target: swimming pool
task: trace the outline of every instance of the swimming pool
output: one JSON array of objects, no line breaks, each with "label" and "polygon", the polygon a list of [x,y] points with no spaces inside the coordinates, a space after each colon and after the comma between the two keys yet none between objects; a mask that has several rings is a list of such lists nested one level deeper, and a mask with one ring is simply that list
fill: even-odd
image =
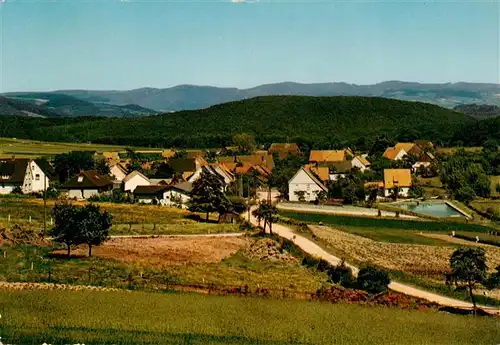
[{"label": "swimming pool", "polygon": [[422,214],[427,215],[438,217],[465,217],[465,215],[456,209],[445,202],[419,202],[414,201],[410,202],[405,202],[394,204],[394,206],[398,207],[414,212]]}]

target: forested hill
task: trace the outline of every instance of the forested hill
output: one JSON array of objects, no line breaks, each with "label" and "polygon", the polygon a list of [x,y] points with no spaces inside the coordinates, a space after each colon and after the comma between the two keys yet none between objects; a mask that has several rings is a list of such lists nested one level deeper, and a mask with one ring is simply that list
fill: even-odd
[{"label": "forested hill", "polygon": [[63,119],[58,120],[0,117],[0,136],[44,140],[110,143],[130,145],[170,147],[217,147],[229,143],[233,135],[244,132],[254,135],[259,143],[287,141],[305,141],[317,147],[328,147],[333,144],[362,142],[383,134],[402,140],[411,140],[417,138],[424,138],[440,142],[455,140],[456,133],[477,126],[477,121],[465,115],[430,104],[369,97],[318,97],[296,96],[264,96],[241,101],[227,103],[200,110],[178,112],[140,118],[74,119],[70,121]]}]

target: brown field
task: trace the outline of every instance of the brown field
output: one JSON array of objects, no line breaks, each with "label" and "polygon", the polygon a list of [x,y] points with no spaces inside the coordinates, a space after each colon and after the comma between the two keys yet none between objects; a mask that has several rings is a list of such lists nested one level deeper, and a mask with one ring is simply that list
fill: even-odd
[{"label": "brown field", "polygon": [[[388,269],[400,271],[414,275],[424,277],[436,281],[443,282],[443,273],[449,269],[449,259],[454,249],[453,247],[437,246],[379,242],[367,238],[354,235],[327,227],[314,226],[310,228],[317,237],[325,240],[334,247],[337,252],[344,253],[345,258],[351,258],[358,262],[370,262]],[[492,271],[500,264],[500,248],[492,246],[484,246],[486,250],[487,260],[489,270]]]},{"label": "brown field", "polygon": [[[114,238],[97,247],[93,247],[93,255],[109,259],[113,259],[121,261],[163,267],[172,265],[217,263],[224,259],[233,255],[241,248],[247,244],[248,240],[242,237],[193,237],[189,238],[179,237],[160,237],[156,238]],[[72,255],[85,257],[88,252],[87,246],[80,246],[72,251]],[[66,250],[57,250],[56,254],[64,255]]]}]

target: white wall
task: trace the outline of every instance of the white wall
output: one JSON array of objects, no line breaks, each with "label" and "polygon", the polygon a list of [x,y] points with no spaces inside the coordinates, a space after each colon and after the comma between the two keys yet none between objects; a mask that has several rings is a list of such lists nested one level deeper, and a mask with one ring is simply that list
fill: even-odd
[{"label": "white wall", "polygon": [[0,183],[0,194],[9,194],[13,191],[16,186],[16,185],[4,183]]},{"label": "white wall", "polygon": [[289,201],[299,201],[298,197],[294,192],[301,191],[306,192],[304,196],[306,201],[312,201],[316,200],[316,195],[315,191],[320,191],[322,190],[309,176],[303,169],[300,169],[298,173],[289,181]]},{"label": "white wall", "polygon": [[329,180],[331,181],[335,181],[340,178],[344,178],[345,176],[345,174],[329,174]]},{"label": "white wall", "polygon": [[113,177],[118,181],[122,181],[126,176],[126,173],[123,172],[122,169],[118,168],[117,165],[115,165],[110,168],[110,172]]},{"label": "white wall", "polygon": [[137,186],[146,186],[151,184],[149,180],[144,179],[141,175],[135,175],[129,180],[124,183],[124,191],[128,191],[133,192]]},{"label": "white wall", "polygon": [[351,164],[353,168],[359,168],[361,172],[363,172],[367,169],[369,169],[356,157],[355,157],[351,160]]},{"label": "white wall", "polygon": [[[48,178],[39,166],[34,161],[30,161],[28,165],[27,170],[25,176],[23,187],[23,193],[39,192],[49,188],[50,182]],[[43,183],[45,178],[45,184]]]},{"label": "white wall", "polygon": [[[410,187],[401,187],[403,188],[399,188],[399,196],[403,197],[407,197],[409,192]],[[392,190],[394,189],[386,189],[388,188],[384,189],[384,193],[385,197],[390,197],[392,194]]]},{"label": "white wall", "polygon": [[67,190],[68,198],[75,198],[80,200],[83,199],[87,199],[92,196],[95,195],[99,194],[99,191],[96,189],[71,189]]},{"label": "white wall", "polygon": [[169,206],[175,206],[178,204],[174,202],[173,203],[172,198],[177,199],[181,198],[180,199],[181,204],[183,209],[187,209],[188,205],[186,204],[190,201],[191,197],[187,195],[175,190],[169,190],[164,193],[164,197],[162,201],[162,204]]}]

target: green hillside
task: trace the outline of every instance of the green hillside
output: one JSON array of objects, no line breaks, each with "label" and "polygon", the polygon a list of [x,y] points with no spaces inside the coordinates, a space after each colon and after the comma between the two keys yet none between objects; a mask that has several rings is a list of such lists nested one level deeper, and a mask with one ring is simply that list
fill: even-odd
[{"label": "green hillside", "polygon": [[[19,137],[41,140],[66,141],[86,141],[103,143],[144,146],[213,147],[229,143],[234,134],[246,132],[254,135],[260,143],[289,140],[307,141],[317,147],[329,147],[332,143],[347,142],[354,142],[362,137],[368,140],[382,134],[404,139],[405,137],[424,138],[445,142],[454,137],[459,129],[474,125],[477,121],[463,114],[429,104],[370,97],[318,97],[296,96],[264,96],[236,102],[227,103],[200,110],[175,112],[162,115],[130,119],[116,118],[94,120],[82,119],[72,122],[63,123],[56,121],[46,125],[43,119],[37,119],[39,124],[30,126],[34,130],[17,130]],[[13,137],[8,131],[0,129],[0,136]],[[39,126],[44,126],[46,130],[39,130]]]}]

